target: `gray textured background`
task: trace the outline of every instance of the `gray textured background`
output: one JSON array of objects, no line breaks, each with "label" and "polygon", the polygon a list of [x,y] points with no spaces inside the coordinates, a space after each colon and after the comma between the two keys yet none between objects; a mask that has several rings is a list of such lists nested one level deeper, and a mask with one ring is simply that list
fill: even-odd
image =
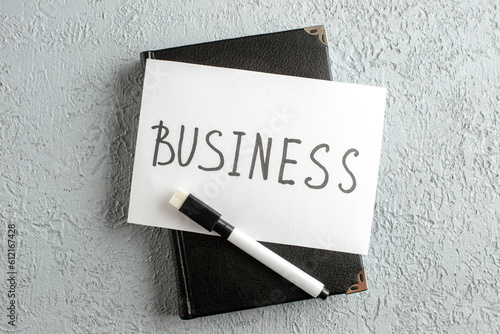
[{"label": "gray textured background", "polygon": [[[1,0],[0,5],[0,241],[0,332],[33,333],[260,333],[330,332],[349,333],[500,333],[500,278],[499,234],[500,208],[500,9],[498,1],[356,1],[208,1],[180,0],[160,4],[153,1],[33,1]],[[369,284],[369,292],[275,306],[188,321],[178,320],[170,252],[164,231],[125,223],[140,98],[139,51],[298,28],[325,23],[328,34],[334,79],[341,81],[388,87],[385,130],[370,254],[364,258]],[[7,325],[6,264],[7,222],[18,225],[18,325],[14,329]]]}]

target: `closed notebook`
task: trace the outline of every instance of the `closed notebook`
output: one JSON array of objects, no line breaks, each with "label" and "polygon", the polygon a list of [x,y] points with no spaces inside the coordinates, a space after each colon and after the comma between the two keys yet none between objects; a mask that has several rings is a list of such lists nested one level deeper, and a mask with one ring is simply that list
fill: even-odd
[{"label": "closed notebook", "polygon": [[[187,319],[227,312],[295,301],[311,298],[310,296],[271,270],[220,237],[181,231],[171,230],[169,234],[173,249],[178,291],[179,315],[182,319]],[[313,27],[199,44],[140,53],[143,64],[149,58],[247,70],[327,80],[332,80],[324,26]],[[367,290],[361,255],[337,252],[282,244],[262,243],[272,250],[325,284],[331,294],[341,294]]]}]

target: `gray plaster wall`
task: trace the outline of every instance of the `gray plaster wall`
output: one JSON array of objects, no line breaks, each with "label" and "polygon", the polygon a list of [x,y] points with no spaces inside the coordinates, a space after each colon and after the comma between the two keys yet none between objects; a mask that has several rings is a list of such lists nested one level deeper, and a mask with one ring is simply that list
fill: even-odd
[{"label": "gray plaster wall", "polygon": [[[1,0],[0,11],[0,332],[27,333],[478,333],[500,333],[500,275],[499,232],[500,210],[500,7],[497,0],[455,1],[301,1],[297,0],[213,1],[180,0],[168,1],[35,1]],[[388,88],[385,128],[370,253],[364,257],[369,287],[367,292],[249,310],[183,322],[178,318],[169,244],[164,230],[126,224],[126,217],[141,88],[139,51],[305,27],[324,23],[328,32],[332,72],[337,81],[384,86]],[[16,224],[16,327],[8,325],[8,224]]]}]

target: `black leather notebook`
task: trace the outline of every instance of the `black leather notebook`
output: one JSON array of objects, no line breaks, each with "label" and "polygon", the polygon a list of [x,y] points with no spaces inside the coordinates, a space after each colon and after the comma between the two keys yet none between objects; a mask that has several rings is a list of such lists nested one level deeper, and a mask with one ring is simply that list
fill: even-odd
[{"label": "black leather notebook", "polygon": [[[307,294],[280,276],[222,238],[195,233],[171,230],[170,235],[174,254],[178,291],[179,313],[180,318],[187,319],[227,312],[312,298]],[[140,53],[144,66],[147,58],[176,61],[206,65],[328,80],[332,80],[325,30],[323,26],[313,27],[186,46]],[[366,280],[360,255],[272,243],[262,243],[269,248],[325,284],[331,294],[338,294],[362,291],[367,289]]]}]

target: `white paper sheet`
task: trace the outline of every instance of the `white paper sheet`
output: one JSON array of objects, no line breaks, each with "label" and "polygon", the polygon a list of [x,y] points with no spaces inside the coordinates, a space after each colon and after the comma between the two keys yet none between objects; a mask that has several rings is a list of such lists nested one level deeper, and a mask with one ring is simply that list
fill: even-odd
[{"label": "white paper sheet", "polygon": [[[367,254],[372,223],[382,137],[386,92],[385,88],[357,85],[166,61],[147,60],[129,207],[128,222],[203,233],[209,233],[185,217],[167,202],[179,186],[207,203],[222,214],[222,218],[258,240],[354,253]],[[182,130],[183,137],[180,155],[179,144]],[[196,146],[193,150],[195,130],[197,134]]]}]

